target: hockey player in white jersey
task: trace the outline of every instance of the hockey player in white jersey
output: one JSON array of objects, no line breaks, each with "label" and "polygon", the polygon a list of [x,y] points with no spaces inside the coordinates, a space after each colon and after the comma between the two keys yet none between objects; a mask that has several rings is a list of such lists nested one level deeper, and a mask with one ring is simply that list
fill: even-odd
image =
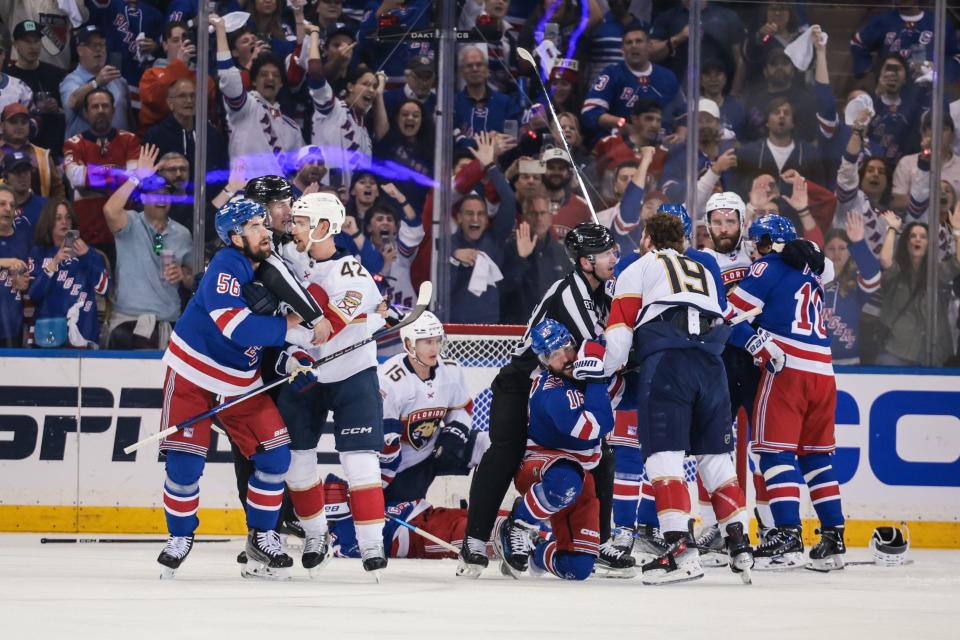
[{"label": "hockey player in white jersey", "polygon": [[[692,533],[689,495],[684,481],[683,460],[685,451],[697,457],[701,478],[723,530],[732,570],[748,578],[754,559],[747,535],[748,517],[731,455],[733,448],[728,394],[724,386],[726,376],[720,356],[730,332],[719,325],[723,314],[717,301],[718,282],[701,264],[683,255],[683,228],[680,220],[668,214],[656,214],[646,224],[640,245],[644,255],[619,275],[606,331],[606,352],[603,357],[606,374],[617,372],[629,359],[641,368],[633,389],[628,389],[637,402],[639,436],[646,471],[653,486],[663,537],[671,546],[666,554],[643,566],[643,581],[651,585],[701,578],[703,571]],[[591,357],[582,350],[579,359]]]},{"label": "hockey player in white jersey", "polygon": [[[387,564],[383,545],[384,501],[378,456],[383,444],[382,404],[377,377],[376,344],[371,343],[337,359],[334,363],[304,374],[306,384],[288,385],[281,391],[277,404],[291,434],[291,465],[287,480],[293,505],[306,535],[302,563],[314,575],[329,555],[329,548],[322,487],[316,460],[316,446],[329,413],[333,411],[335,441],[341,464],[350,487],[350,497],[364,569],[378,574]],[[315,193],[302,196],[293,206],[294,238],[298,249],[310,258],[300,277],[327,297],[319,301],[334,330],[325,346],[307,352],[291,346],[277,364],[279,373],[289,374],[323,357],[371,336],[384,322],[377,312],[381,297],[375,281],[355,257],[338,249],[333,241],[345,218],[345,210],[339,199],[331,193]]]}]

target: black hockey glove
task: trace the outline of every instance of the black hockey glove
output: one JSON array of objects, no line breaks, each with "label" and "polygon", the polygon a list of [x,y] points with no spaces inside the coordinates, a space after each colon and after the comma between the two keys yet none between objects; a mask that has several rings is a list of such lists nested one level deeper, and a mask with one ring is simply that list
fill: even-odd
[{"label": "black hockey glove", "polygon": [[263,283],[257,280],[253,280],[245,284],[241,288],[242,296],[245,302],[252,312],[259,315],[274,315],[278,309],[278,302],[274,295],[269,291]]},{"label": "black hockey glove", "polygon": [[435,470],[438,475],[466,475],[469,471],[468,465],[472,447],[471,429],[465,425],[457,422],[452,422],[442,427],[438,435],[435,452],[436,466]]},{"label": "black hockey glove", "polygon": [[823,253],[816,244],[804,239],[796,239],[787,243],[780,254],[785,263],[792,267],[802,271],[805,267],[809,267],[815,274],[820,275],[823,273],[825,265],[825,257]]}]

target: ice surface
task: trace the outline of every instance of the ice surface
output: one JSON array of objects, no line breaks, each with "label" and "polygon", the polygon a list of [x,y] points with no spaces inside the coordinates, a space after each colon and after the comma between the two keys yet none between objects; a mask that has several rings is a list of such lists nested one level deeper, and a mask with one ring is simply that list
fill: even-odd
[{"label": "ice surface", "polygon": [[[235,559],[244,541],[196,545],[174,581],[161,581],[155,559],[163,544],[39,544],[40,535],[9,534],[0,536],[0,634],[3,640],[81,638],[143,640],[279,638],[306,640],[357,638],[436,638],[506,640],[514,638],[649,639],[669,638],[786,640],[790,638],[848,640],[960,638],[960,551],[911,550],[912,565],[899,568],[855,566],[827,575],[803,570],[775,574],[755,572],[753,586],[745,586],[727,569],[710,569],[703,580],[682,585],[648,587],[635,580],[594,579],[582,584],[566,583],[551,577],[516,581],[501,576],[495,563],[476,582],[454,577],[455,561],[391,560],[380,586],[362,571],[358,560],[333,559],[318,581],[310,581],[296,559],[293,581],[278,583],[241,578]],[[848,560],[867,559],[866,549],[850,549]]]}]

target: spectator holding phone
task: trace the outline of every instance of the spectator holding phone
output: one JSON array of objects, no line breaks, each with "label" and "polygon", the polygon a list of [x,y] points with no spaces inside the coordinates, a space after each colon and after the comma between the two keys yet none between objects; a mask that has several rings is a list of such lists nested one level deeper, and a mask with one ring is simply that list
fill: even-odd
[{"label": "spectator holding phone", "polygon": [[92,24],[83,26],[75,32],[78,66],[66,76],[60,86],[60,93],[66,120],[66,130],[65,135],[67,139],[88,129],[90,124],[82,110],[84,99],[89,92],[103,87],[113,95],[114,110],[111,124],[115,129],[129,130],[129,91],[127,82],[121,76],[120,70],[115,66],[107,64],[107,42],[99,28]]},{"label": "spectator holding phone", "polygon": [[[37,225],[30,260],[32,281],[29,294],[36,307],[34,318],[38,326],[43,326],[42,320],[62,320],[66,330],[64,336],[72,347],[96,346],[99,342],[98,296],[105,296],[112,282],[104,257],[79,237],[77,217],[69,201],[63,198],[51,198],[44,206]],[[38,329],[36,339],[41,345],[44,338]],[[69,287],[62,286],[68,282],[72,283]],[[60,346],[58,343],[43,346]]]}]

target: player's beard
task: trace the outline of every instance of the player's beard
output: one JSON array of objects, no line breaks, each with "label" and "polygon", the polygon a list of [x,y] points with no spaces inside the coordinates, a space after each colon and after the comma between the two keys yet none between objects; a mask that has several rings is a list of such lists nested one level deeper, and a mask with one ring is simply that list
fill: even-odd
[{"label": "player's beard", "polygon": [[740,240],[740,234],[738,233],[736,237],[732,238],[728,237],[719,237],[711,233],[711,237],[715,246],[715,250],[719,253],[731,253],[736,247]]},{"label": "player's beard", "polygon": [[272,247],[268,244],[267,249],[260,249],[259,246],[256,250],[251,246],[248,238],[242,235],[243,251],[244,255],[254,262],[261,262],[269,258],[272,252]]}]

